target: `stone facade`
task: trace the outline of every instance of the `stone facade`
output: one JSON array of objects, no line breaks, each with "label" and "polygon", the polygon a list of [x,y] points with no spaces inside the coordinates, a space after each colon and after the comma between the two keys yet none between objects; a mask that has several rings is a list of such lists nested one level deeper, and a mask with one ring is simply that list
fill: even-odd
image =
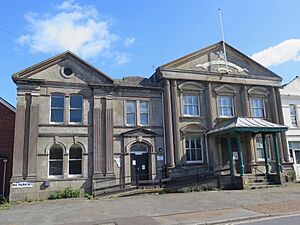
[{"label": "stone facade", "polygon": [[284,85],[280,91],[282,103],[283,114],[285,123],[290,129],[286,132],[287,138],[287,143],[289,150],[291,161],[293,162],[293,166],[295,171],[297,181],[300,180],[300,120],[299,116],[300,110],[300,79],[298,76],[288,83]]},{"label": "stone facade", "polygon": [[[283,124],[283,120],[279,90],[281,78],[252,60],[226,43],[228,63],[224,61],[223,46],[221,42],[159,67],[150,78],[130,77],[114,80],[70,52],[66,52],[31,67],[13,75],[13,79],[17,85],[17,110],[16,121],[13,176],[11,183],[12,189],[10,199],[38,198],[45,197],[54,191],[69,187],[81,188],[86,191],[95,193],[103,187],[116,184],[132,184],[135,179],[150,180],[166,176],[175,176],[202,171],[227,170],[229,159],[221,136],[211,136],[206,133],[219,122],[235,116],[251,117],[254,110],[252,99],[261,99],[262,107],[257,109],[263,118],[278,124]],[[256,154],[255,134],[242,136],[243,154],[248,173],[252,172],[252,167],[260,164]],[[284,133],[278,134],[281,163],[289,162],[289,158]],[[73,123],[72,111],[80,110],[80,122]],[[78,107],[74,106],[74,96],[81,96],[82,101]],[[80,149],[81,157],[73,159],[73,149]],[[51,156],[55,151],[60,152],[60,148],[64,155]],[[25,187],[16,188],[22,182],[29,182]],[[271,163],[274,158],[271,143],[270,144]],[[54,122],[56,113],[62,121]],[[76,168],[81,171],[71,175]],[[61,107],[56,101],[64,102]],[[78,165],[74,169],[71,165]],[[63,170],[57,173],[56,169]]]}]

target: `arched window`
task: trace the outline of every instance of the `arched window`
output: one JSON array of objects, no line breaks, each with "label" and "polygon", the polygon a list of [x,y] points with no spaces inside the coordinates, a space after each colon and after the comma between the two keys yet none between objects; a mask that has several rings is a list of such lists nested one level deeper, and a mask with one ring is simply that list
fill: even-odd
[{"label": "arched window", "polygon": [[148,152],[147,148],[144,144],[136,143],[132,145],[130,149],[131,154],[133,152],[137,152],[144,153]]},{"label": "arched window", "polygon": [[69,153],[69,174],[72,175],[81,175],[82,173],[82,149],[79,145],[75,145],[71,147]]},{"label": "arched window", "polygon": [[53,145],[50,150],[49,161],[49,175],[54,176],[62,176],[63,174],[63,150],[61,146],[59,145]]}]

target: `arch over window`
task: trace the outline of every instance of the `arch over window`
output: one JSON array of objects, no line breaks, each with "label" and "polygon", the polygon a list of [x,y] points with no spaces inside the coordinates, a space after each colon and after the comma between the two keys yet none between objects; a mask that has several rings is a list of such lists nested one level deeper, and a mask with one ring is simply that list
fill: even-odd
[{"label": "arch over window", "polygon": [[52,176],[62,176],[63,174],[63,149],[60,145],[56,144],[55,144],[50,148],[49,159],[49,175]]},{"label": "arch over window", "polygon": [[80,145],[72,145],[69,151],[69,174],[72,175],[81,175],[82,173],[82,149]]}]

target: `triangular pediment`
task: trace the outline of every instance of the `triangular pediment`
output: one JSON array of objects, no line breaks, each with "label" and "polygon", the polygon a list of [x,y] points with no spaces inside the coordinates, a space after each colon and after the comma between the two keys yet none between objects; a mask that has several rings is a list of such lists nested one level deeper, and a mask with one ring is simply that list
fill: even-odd
[{"label": "triangular pediment", "polygon": [[112,84],[113,80],[107,75],[94,67],[90,64],[71,52],[68,51],[53,57],[34,65],[19,72],[13,75],[13,80],[17,81],[20,80],[28,80],[48,82],[70,83],[83,84]]},{"label": "triangular pediment", "polygon": [[129,136],[133,137],[144,136],[155,136],[158,134],[154,132],[143,128],[138,128],[136,129],[135,129],[125,132],[120,135],[125,136]]},{"label": "triangular pediment", "polygon": [[280,79],[282,79],[277,75],[253,60],[249,57],[242,53],[226,43],[225,44],[225,48],[227,61],[226,63],[224,51],[223,44],[222,41],[218,43],[192,53],[166,64],[160,67],[161,70],[167,69],[171,69],[181,71],[190,71],[200,72],[217,73],[224,74],[226,73],[234,75],[246,75],[267,76],[271,76]]}]

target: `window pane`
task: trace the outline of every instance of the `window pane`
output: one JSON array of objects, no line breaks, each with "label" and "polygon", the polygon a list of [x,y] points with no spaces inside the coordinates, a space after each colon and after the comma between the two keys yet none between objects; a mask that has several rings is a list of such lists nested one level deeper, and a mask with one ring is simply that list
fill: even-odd
[{"label": "window pane", "polygon": [[183,111],[184,115],[199,115],[199,103],[198,96],[194,95],[188,96],[190,95],[184,95],[183,98]]},{"label": "window pane", "polygon": [[186,161],[191,161],[190,152],[190,150],[188,148],[186,151]]},{"label": "window pane", "polygon": [[140,117],[140,123],[143,125],[148,125],[148,114],[141,114]]},{"label": "window pane", "polygon": [[52,109],[51,112],[51,122],[64,122],[64,109]]},{"label": "window pane", "polygon": [[82,151],[80,147],[72,147],[71,149],[70,147],[70,152],[69,159],[82,159]]},{"label": "window pane", "polygon": [[126,120],[127,124],[132,125],[136,124],[135,123],[135,114],[131,113],[127,113],[127,122]]},{"label": "window pane", "polygon": [[57,147],[54,147],[50,149],[50,159],[61,159],[62,161],[63,157],[63,150],[61,148]]},{"label": "window pane", "polygon": [[69,161],[69,174],[73,175],[77,174],[81,174],[82,172],[81,173],[82,169],[82,165],[81,167],[82,162],[81,160],[77,160],[75,161]]},{"label": "window pane", "polygon": [[135,103],[134,101],[127,101],[126,104],[126,112],[129,113],[135,113],[136,110]]},{"label": "window pane", "polygon": [[70,96],[70,108],[73,108],[82,109],[82,104],[83,100],[82,96]]},{"label": "window pane", "polygon": [[62,95],[52,95],[51,98],[51,107],[55,107],[64,108],[64,96]]},{"label": "window pane", "polygon": [[63,162],[61,161],[50,161],[49,164],[49,175],[62,175]]},{"label": "window pane", "polygon": [[143,113],[148,113],[148,105],[150,105],[146,102],[140,102],[140,112]]},{"label": "window pane", "polygon": [[82,110],[70,110],[70,122],[82,122]]}]

